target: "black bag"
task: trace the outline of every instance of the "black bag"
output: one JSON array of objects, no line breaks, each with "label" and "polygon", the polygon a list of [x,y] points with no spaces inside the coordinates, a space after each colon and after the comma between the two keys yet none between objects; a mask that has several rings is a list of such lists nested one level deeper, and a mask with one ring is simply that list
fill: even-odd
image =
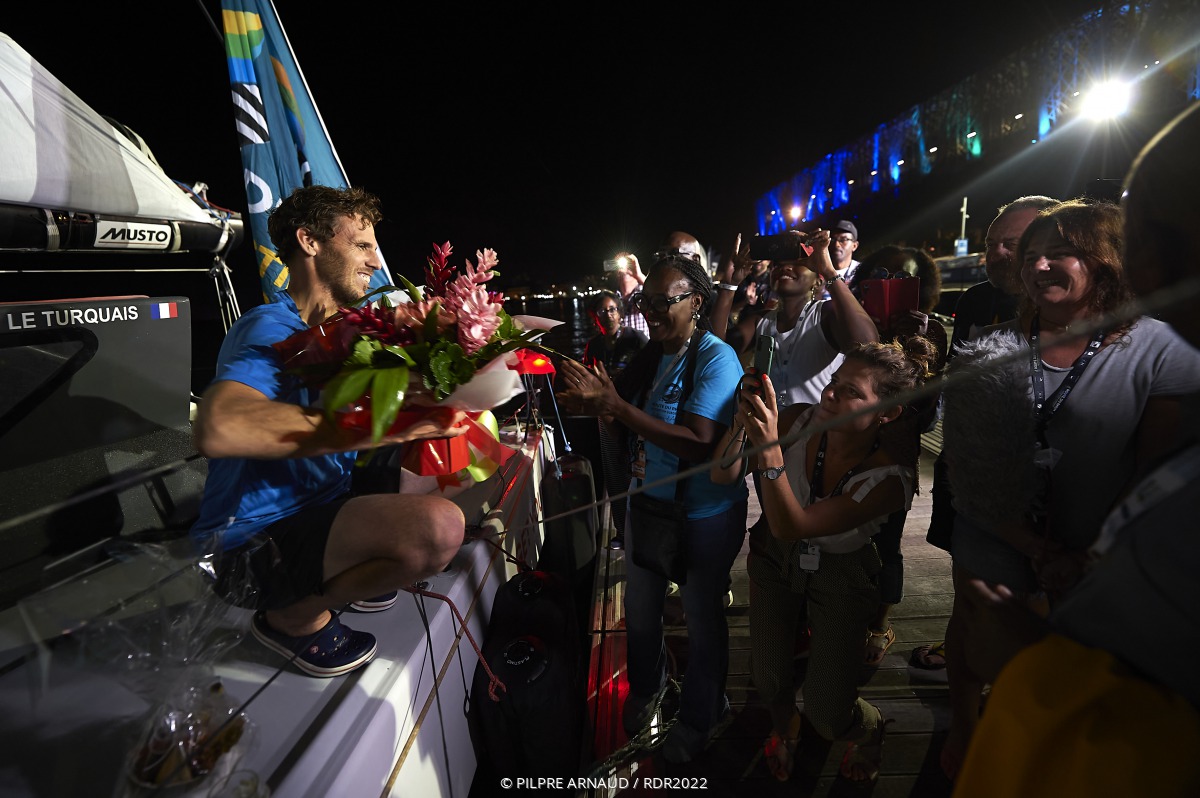
[{"label": "black bag", "polygon": [[688,518],[686,511],[681,501],[670,502],[659,500],[642,492],[629,497],[630,524],[635,536],[631,550],[633,562],[637,565],[660,575],[681,586],[685,584],[687,575],[685,538]]},{"label": "black bag", "polygon": [[[688,519],[684,502],[685,480],[678,480],[675,484],[674,502],[663,501],[640,492],[629,496],[629,524],[635,535],[631,550],[632,561],[637,565],[653,572],[681,586],[686,583],[686,539]],[[697,329],[688,344],[681,392],[678,401],[680,409],[692,390],[696,365],[696,349],[701,331]],[[636,404],[643,408],[647,397],[647,386],[642,386]],[[680,458],[677,471],[685,471],[689,465]],[[638,488],[643,484],[639,478]]]}]

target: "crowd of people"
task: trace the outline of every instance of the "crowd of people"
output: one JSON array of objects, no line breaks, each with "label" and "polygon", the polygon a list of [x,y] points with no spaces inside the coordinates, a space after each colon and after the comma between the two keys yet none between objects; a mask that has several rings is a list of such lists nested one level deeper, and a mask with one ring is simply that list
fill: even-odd
[{"label": "crowd of people", "polygon": [[[803,714],[822,739],[846,742],[839,774],[854,783],[878,778],[888,719],[858,693],[861,667],[879,665],[896,638],[888,615],[903,598],[902,534],[917,486],[921,436],[941,418],[945,445],[935,464],[928,541],[952,554],[954,602],[944,641],[912,651],[912,666],[948,679],[953,720],[939,762],[961,795],[1074,794],[1081,784],[1159,794],[1194,794],[1200,779],[1185,752],[1200,736],[1199,697],[1186,667],[1197,638],[1197,587],[1187,574],[1200,475],[1195,406],[1200,395],[1200,337],[1194,299],[1200,264],[1200,205],[1188,189],[1199,174],[1200,104],[1177,119],[1145,149],[1128,178],[1122,205],[1085,198],[1019,197],[998,209],[986,235],[986,281],[962,294],[950,336],[931,314],[941,288],[936,266],[923,250],[886,242],[858,259],[858,229],[849,221],[801,234],[803,258],[766,262],[752,259],[747,238],[714,271],[695,236],[673,231],[646,270],[631,253],[590,308],[598,330],[579,362],[563,359],[556,382],[557,401],[571,413],[599,419],[607,494],[634,494],[611,508],[619,546],[625,548],[628,693],[621,716],[630,735],[645,726],[670,675],[663,626],[665,596],[679,587],[690,647],[675,720],[660,749],[670,764],[697,760],[727,717],[728,632],[724,603],[734,559],[749,535],[751,677],[772,719],[762,751],[775,778],[790,779]],[[328,424],[305,389],[286,380],[263,346],[316,323],[357,296],[374,268],[378,204],[365,192],[315,187],[297,190],[271,216],[271,233],[293,277],[283,301],[252,309],[231,330],[195,426],[198,448],[213,459],[197,539],[223,533],[226,567],[251,571],[261,584],[251,631],[257,639],[313,676],[341,675],[370,661],[376,641],[341,624],[337,608],[384,609],[402,588],[441,569],[462,543],[463,514],[440,497],[355,493],[350,469],[358,449],[456,434],[456,419],[434,415],[395,437],[375,443]],[[884,319],[868,313],[868,294],[898,280],[917,280],[916,303]],[[1148,315],[1136,303],[1172,288],[1192,298]],[[764,338],[774,342],[770,371],[760,372],[749,358]],[[748,492],[756,491],[763,515],[747,530]],[[794,683],[793,656],[809,652],[804,684]],[[669,552],[654,535],[684,531]],[[1121,701],[1153,707],[1157,722]],[[1121,719],[1114,732],[1100,706]]]}]

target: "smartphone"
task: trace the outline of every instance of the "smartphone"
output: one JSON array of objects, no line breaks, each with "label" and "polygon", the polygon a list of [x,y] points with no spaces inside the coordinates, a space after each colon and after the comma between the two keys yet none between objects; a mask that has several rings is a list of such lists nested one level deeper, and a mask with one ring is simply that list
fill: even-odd
[{"label": "smartphone", "polygon": [[759,334],[757,339],[753,365],[755,372],[751,386],[761,397],[763,394],[761,376],[770,374],[773,364],[777,343],[773,336]]},{"label": "smartphone", "polygon": [[753,260],[794,261],[809,257],[814,249],[806,243],[805,236],[790,233],[776,235],[756,236],[750,239],[748,256]]},{"label": "smartphone", "polygon": [[626,267],[628,264],[628,259],[624,257],[620,257],[603,261],[603,268],[605,272],[614,272]]}]

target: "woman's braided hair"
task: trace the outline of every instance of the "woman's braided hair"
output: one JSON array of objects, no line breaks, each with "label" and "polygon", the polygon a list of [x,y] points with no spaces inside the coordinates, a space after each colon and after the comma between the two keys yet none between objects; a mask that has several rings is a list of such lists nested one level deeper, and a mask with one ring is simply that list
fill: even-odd
[{"label": "woman's braided hair", "polygon": [[698,327],[702,330],[711,330],[710,314],[713,300],[713,282],[712,277],[702,263],[698,255],[673,249],[663,253],[650,269],[647,276],[660,269],[669,268],[680,272],[689,285],[689,289],[703,298],[699,311]]}]

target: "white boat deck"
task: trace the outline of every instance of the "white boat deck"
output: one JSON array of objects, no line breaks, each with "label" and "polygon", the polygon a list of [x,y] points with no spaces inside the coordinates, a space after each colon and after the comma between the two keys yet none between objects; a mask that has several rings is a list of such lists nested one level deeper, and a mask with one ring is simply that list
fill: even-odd
[{"label": "white boat deck", "polygon": [[[379,651],[371,664],[342,678],[314,679],[285,666],[280,658],[254,642],[242,642],[223,652],[212,668],[229,697],[243,703],[253,731],[217,764],[221,773],[236,765],[256,772],[276,796],[468,795],[475,769],[475,757],[468,729],[468,693],[478,658],[449,603],[403,591],[397,606],[385,612],[353,615],[351,626],[377,635]],[[153,700],[177,674],[138,667],[139,626],[152,628],[162,640],[160,621],[186,617],[186,607],[196,608],[195,579],[175,578],[140,599],[136,563],[111,562],[86,577],[33,596],[0,617],[0,737],[5,752],[0,765],[0,795],[135,795],[155,792],[135,788],[122,774],[124,758],[144,727]],[[517,571],[501,552],[534,560],[541,546],[538,490],[547,454],[536,431],[523,443],[506,430],[517,453],[491,480],[445,493],[463,508],[469,523],[500,544],[479,540],[466,543],[449,568],[423,585],[427,591],[449,597],[478,644],[482,646],[495,591]],[[211,642],[246,634],[250,611],[221,606]],[[154,793],[162,795],[207,795],[216,777]],[[435,479],[406,476],[404,492],[437,491]],[[73,621],[83,603],[95,614],[90,622]]]}]

